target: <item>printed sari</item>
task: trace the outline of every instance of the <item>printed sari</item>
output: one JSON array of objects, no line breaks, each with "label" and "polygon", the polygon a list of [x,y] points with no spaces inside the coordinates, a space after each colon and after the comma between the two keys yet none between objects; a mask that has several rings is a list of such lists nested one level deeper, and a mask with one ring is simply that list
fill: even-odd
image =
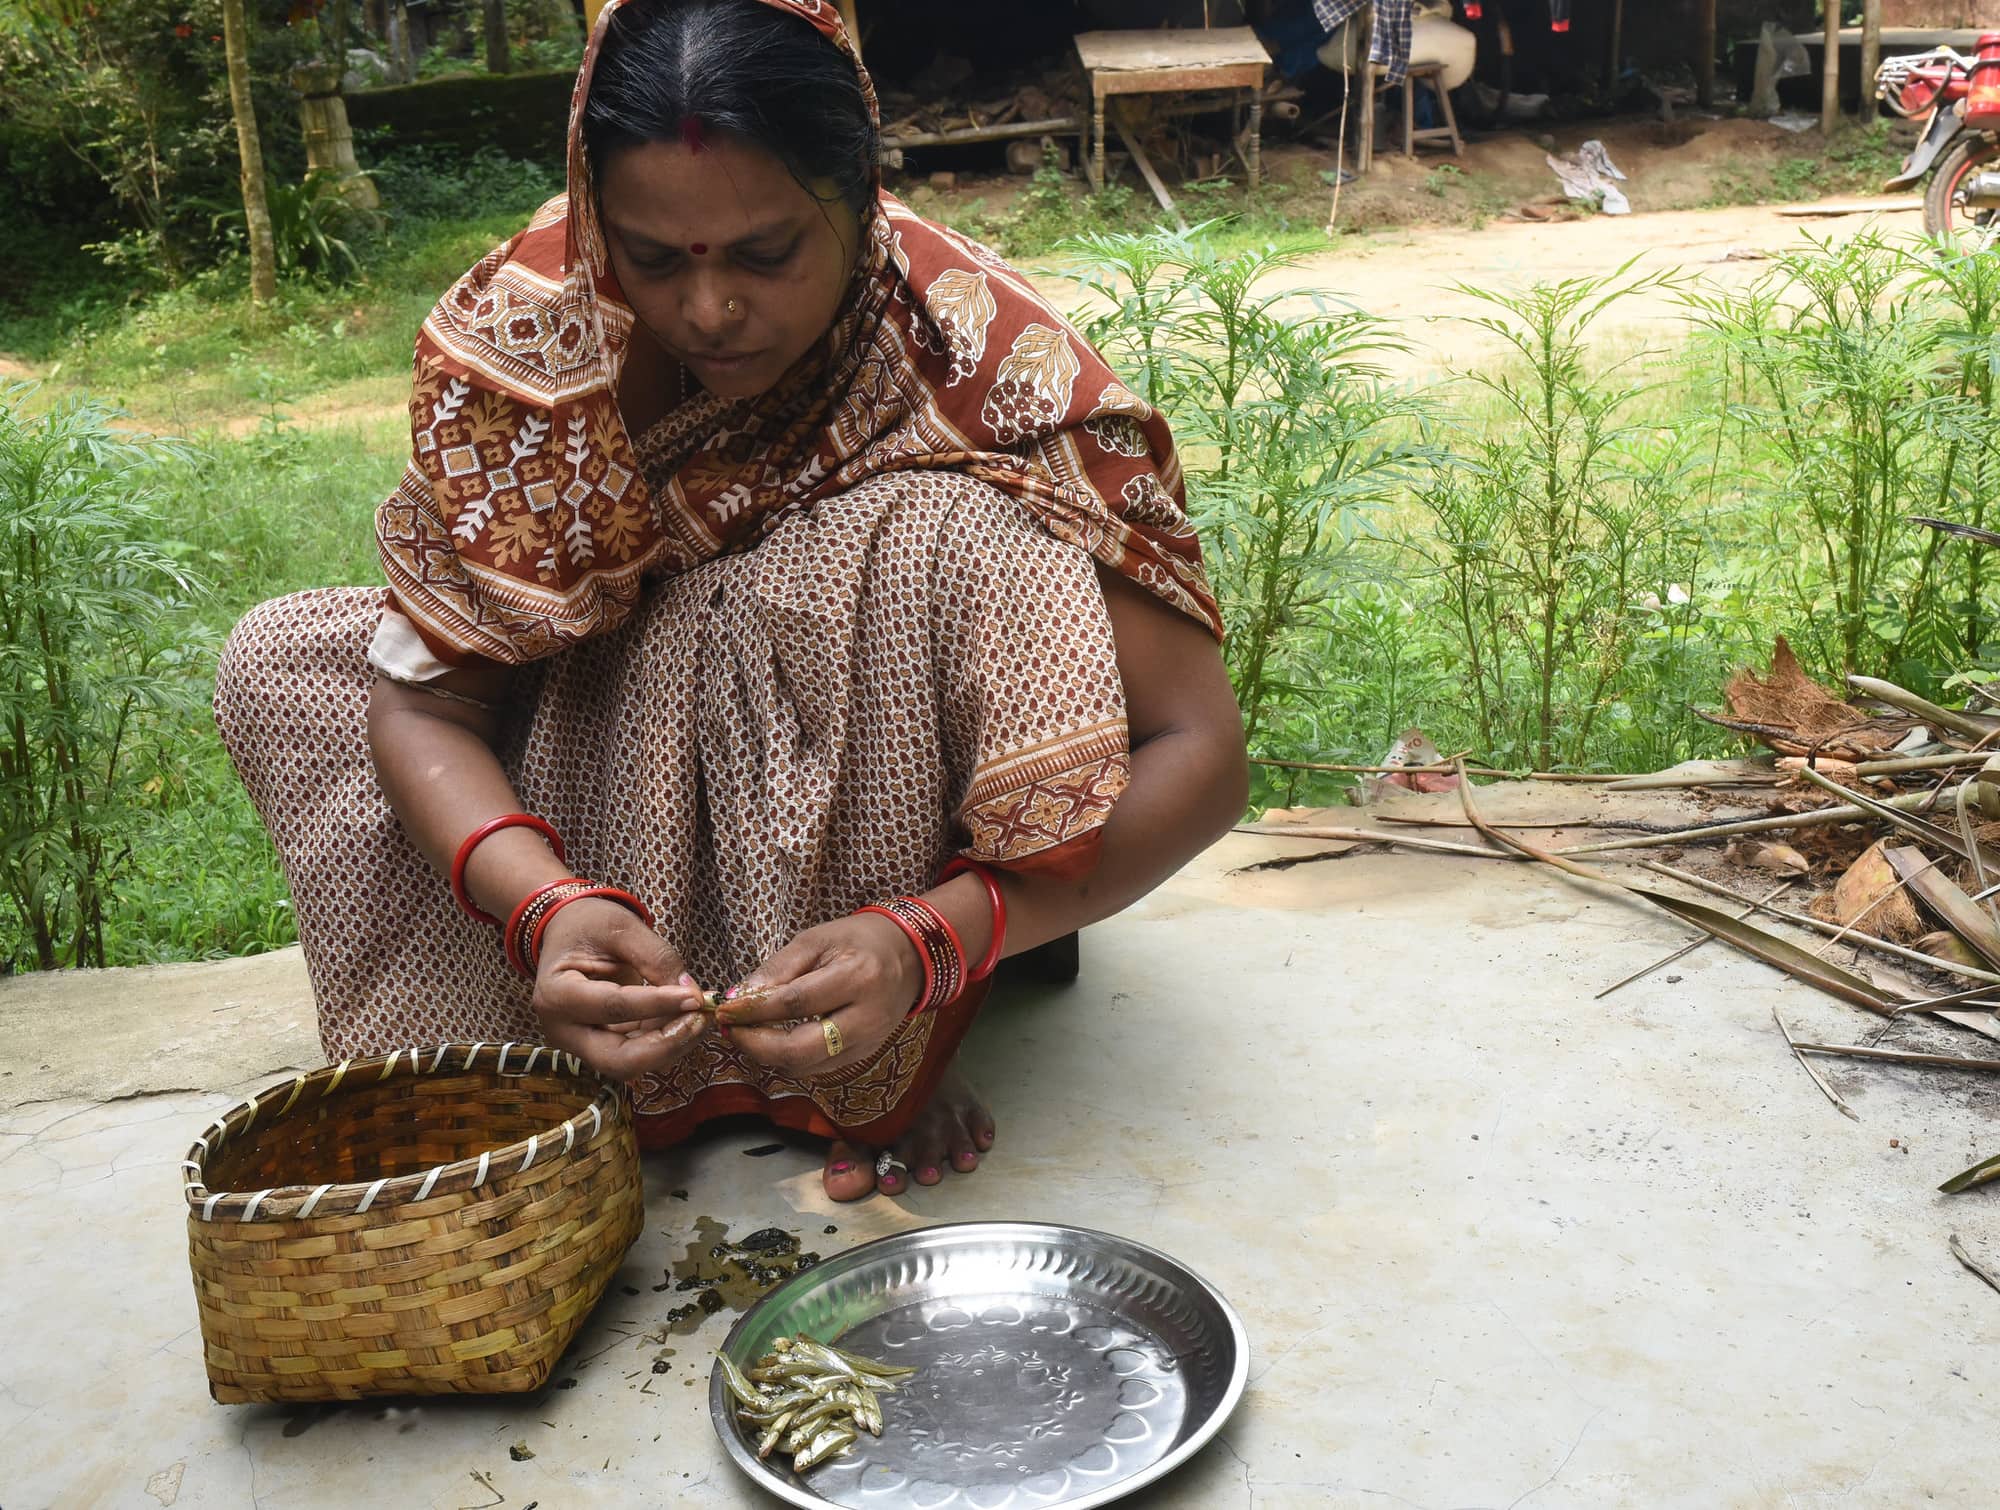
[{"label": "printed sari", "polygon": [[[217,684],[218,723],[288,872],[327,1053],[340,1057],[453,1038],[536,1041],[529,986],[508,973],[490,931],[464,918],[386,806],[366,747],[365,706],[376,674],[417,683],[482,662],[519,668],[504,762],[521,800],[566,835],[572,867],[637,892],[700,981],[737,980],[799,931],[889,894],[926,889],[951,854],[1075,877],[1093,866],[1101,828],[1130,776],[1122,691],[1098,572],[1117,574],[1220,633],[1166,424],[1017,273],[986,249],[878,194],[845,299],[825,339],[767,394],[743,401],[694,392],[639,436],[628,434],[615,397],[633,323],[605,256],[579,124],[595,60],[620,8],[674,0],[619,0],[600,16],[571,106],[570,188],[440,299],[416,343],[410,465],[376,517],[387,589],[324,590],[263,604],[232,635]],[[879,1145],[901,1134],[949,1063],[984,994],[974,989],[949,1008],[909,1020],[867,1061],[810,1081],[780,1077],[711,1036],[669,1072],[634,1083],[643,1140],[669,1142],[710,1116],[755,1111],[782,1125]],[[813,25],[854,59],[832,3],[762,0]]]}]

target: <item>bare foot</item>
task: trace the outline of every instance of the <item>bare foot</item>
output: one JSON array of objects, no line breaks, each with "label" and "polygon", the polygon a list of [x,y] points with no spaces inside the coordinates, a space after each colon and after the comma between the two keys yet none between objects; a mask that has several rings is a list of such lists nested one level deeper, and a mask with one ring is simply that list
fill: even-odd
[{"label": "bare foot", "polygon": [[[968,1174],[978,1167],[981,1154],[990,1149],[995,1138],[994,1120],[979,1094],[954,1066],[945,1072],[931,1100],[889,1152],[908,1169],[893,1169],[878,1182],[882,1194],[894,1196],[905,1192],[911,1180],[922,1185],[937,1185],[946,1169]],[[878,1150],[837,1139],[829,1149],[823,1177],[827,1194],[838,1202],[865,1198],[879,1188],[875,1168]]]}]

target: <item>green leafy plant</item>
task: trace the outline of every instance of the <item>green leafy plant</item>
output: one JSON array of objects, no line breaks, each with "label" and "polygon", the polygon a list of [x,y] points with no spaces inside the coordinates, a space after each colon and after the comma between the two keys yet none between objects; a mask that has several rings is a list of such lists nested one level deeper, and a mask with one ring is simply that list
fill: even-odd
[{"label": "green leafy plant", "polygon": [[190,607],[201,586],[168,549],[146,537],[153,528],[147,473],[157,457],[175,452],[166,442],[145,446],[116,428],[113,413],[85,399],[65,399],[37,416],[26,413],[27,386],[0,389],[0,672],[0,883],[34,965],[103,964],[111,891],[147,818],[149,795],[173,764],[161,736],[199,697],[199,679],[186,673],[201,657],[199,638],[190,633]]},{"label": "green leafy plant", "polygon": [[1068,243],[1079,264],[1072,276],[1097,299],[1084,324],[1141,393],[1170,416],[1181,442],[1189,499],[1230,632],[1224,649],[1253,747],[1258,745],[1273,705],[1313,698],[1333,668],[1311,651],[1325,642],[1325,613],[1343,582],[1363,575],[1354,547],[1371,533],[1370,516],[1387,505],[1405,478],[1413,453],[1398,433],[1415,412],[1415,402],[1389,382],[1378,358],[1399,345],[1383,321],[1319,295],[1281,289],[1272,276],[1297,266],[1301,252],[1269,245],[1236,252],[1217,245],[1201,228],[1185,233],[1103,234]]},{"label": "green leafy plant", "polygon": [[[362,219],[343,199],[333,176],[316,170],[299,183],[269,182],[266,191],[277,269],[281,276],[312,277],[335,283],[359,276],[362,267],[348,242],[335,232]],[[221,209],[212,217],[218,226],[227,225],[240,237],[245,213],[239,206]]]},{"label": "green leafy plant", "polygon": [[[1800,651],[1825,674],[1898,670],[1915,625],[1930,656],[1950,654],[1947,617],[1934,610],[1939,549],[1922,550],[1905,517],[1935,504],[1940,486],[1949,497],[1969,438],[1992,437],[1990,410],[1982,412],[1977,373],[1966,374],[1964,349],[1947,344],[1947,326],[1936,317],[1931,288],[1911,280],[1923,268],[1877,233],[1837,245],[1828,240],[1778,258],[1770,273],[1746,290],[1686,296],[1689,308],[1747,379],[1738,414],[1749,453],[1745,468],[1764,504],[1766,560],[1801,625]],[[1973,348],[1992,336],[1988,290],[1960,271],[1957,292],[1971,300]],[[1930,609],[1910,613],[1913,592]]]},{"label": "green leafy plant", "polygon": [[1471,382],[1492,406],[1478,432],[1437,450],[1417,494],[1432,528],[1408,544],[1431,571],[1441,621],[1449,626],[1475,710],[1480,748],[1494,757],[1524,759],[1545,770],[1586,760],[1601,718],[1625,689],[1649,596],[1655,608],[1677,583],[1692,583],[1700,564],[1700,536],[1685,517],[1684,495],[1694,474],[1693,439],[1687,428],[1657,432],[1634,414],[1646,385],[1590,364],[1588,335],[1617,300],[1661,285],[1658,276],[1630,278],[1623,274],[1540,283],[1514,295],[1461,285],[1494,312],[1466,322],[1499,341],[1515,360],[1473,372]]}]

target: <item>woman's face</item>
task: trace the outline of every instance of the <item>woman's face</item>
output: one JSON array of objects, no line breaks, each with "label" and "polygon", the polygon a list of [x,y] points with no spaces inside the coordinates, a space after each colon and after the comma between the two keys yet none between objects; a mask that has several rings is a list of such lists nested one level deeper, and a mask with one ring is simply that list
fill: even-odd
[{"label": "woman's face", "polygon": [[636,145],[613,153],[601,174],[600,203],[612,265],[629,306],[668,354],[686,365],[708,391],[724,397],[750,397],[766,391],[827,332],[845,293],[859,235],[858,217],[843,203],[824,203],[805,192],[774,155],[732,139],[714,136],[697,151],[679,142]]}]

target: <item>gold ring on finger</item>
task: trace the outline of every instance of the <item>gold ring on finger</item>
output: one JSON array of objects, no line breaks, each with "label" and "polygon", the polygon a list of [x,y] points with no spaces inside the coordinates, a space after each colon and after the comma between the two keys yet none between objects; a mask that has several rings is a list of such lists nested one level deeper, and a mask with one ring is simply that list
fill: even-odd
[{"label": "gold ring on finger", "polygon": [[826,1055],[830,1059],[839,1057],[843,1051],[843,1042],[841,1033],[836,1023],[829,1018],[820,1020],[825,1043]]}]

